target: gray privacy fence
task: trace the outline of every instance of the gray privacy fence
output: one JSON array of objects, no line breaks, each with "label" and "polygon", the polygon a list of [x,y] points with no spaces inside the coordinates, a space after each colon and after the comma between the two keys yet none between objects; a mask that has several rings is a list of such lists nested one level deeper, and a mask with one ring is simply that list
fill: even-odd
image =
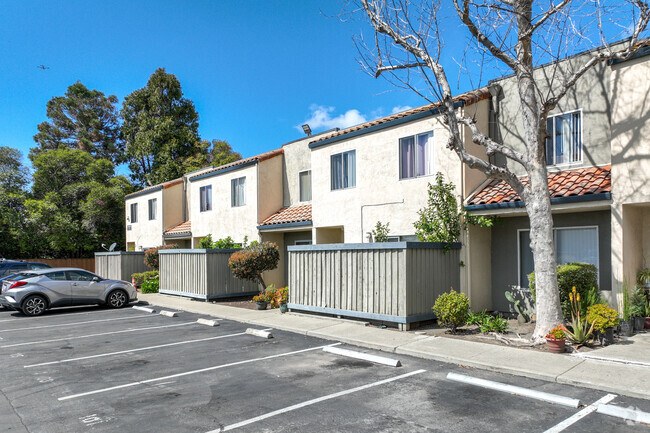
[{"label": "gray privacy fence", "polygon": [[153,270],[144,264],[144,252],[140,251],[138,252],[99,252],[95,253],[95,273],[103,278],[130,281],[133,273],[138,273]]},{"label": "gray privacy fence", "polygon": [[410,323],[431,319],[435,317],[431,309],[437,297],[452,288],[459,290],[460,280],[460,244],[453,244],[450,250],[445,251],[442,244],[421,242],[392,242],[386,243],[352,244],[334,244],[288,247],[289,265],[289,308],[324,313],[399,323],[401,329],[408,329]]},{"label": "gray privacy fence", "polygon": [[208,299],[243,296],[259,293],[259,284],[250,281],[238,279],[233,276],[228,264],[229,256],[239,249],[171,249],[159,251],[159,292],[208,300]]}]

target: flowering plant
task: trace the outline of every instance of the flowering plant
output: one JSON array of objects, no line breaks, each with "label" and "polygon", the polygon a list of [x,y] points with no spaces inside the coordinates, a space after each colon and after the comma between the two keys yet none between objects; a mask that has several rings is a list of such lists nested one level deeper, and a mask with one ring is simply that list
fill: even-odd
[{"label": "flowering plant", "polygon": [[553,328],[552,328],[546,336],[547,339],[561,340],[566,338],[566,328],[561,324],[557,324],[559,325]]},{"label": "flowering plant", "polygon": [[274,301],[274,303],[281,304],[286,304],[288,301],[288,285],[287,287],[283,287],[278,289],[275,294]]},{"label": "flowering plant", "polygon": [[580,294],[574,285],[571,292],[569,295],[572,320],[571,325],[572,331],[565,329],[566,335],[569,341],[579,347],[585,344],[590,344],[593,340],[594,321],[592,319],[591,324],[588,318],[582,319],[580,312]]}]

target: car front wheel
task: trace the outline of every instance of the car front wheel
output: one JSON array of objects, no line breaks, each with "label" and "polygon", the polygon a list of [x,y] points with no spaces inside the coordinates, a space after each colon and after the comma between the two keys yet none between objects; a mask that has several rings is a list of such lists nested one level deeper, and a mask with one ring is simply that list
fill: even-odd
[{"label": "car front wheel", "polygon": [[41,315],[45,311],[47,306],[46,301],[43,297],[37,295],[33,295],[28,297],[22,304],[22,310],[25,315],[30,316],[37,316]]},{"label": "car front wheel", "polygon": [[121,290],[116,290],[111,292],[108,296],[107,301],[108,306],[112,308],[122,308],[127,304],[128,300],[127,294]]}]

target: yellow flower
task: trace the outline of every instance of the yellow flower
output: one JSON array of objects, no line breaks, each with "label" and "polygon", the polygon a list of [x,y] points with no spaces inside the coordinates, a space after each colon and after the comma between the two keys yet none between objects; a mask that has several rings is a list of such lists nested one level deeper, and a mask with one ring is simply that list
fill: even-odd
[{"label": "yellow flower", "polygon": [[574,285],[572,288],[572,291],[575,295],[576,291],[576,287]]},{"label": "yellow flower", "polygon": [[573,293],[571,293],[569,294],[570,300],[571,301],[573,301]]},{"label": "yellow flower", "polygon": [[576,295],[576,301],[579,302],[580,300],[580,296],[578,292]]}]

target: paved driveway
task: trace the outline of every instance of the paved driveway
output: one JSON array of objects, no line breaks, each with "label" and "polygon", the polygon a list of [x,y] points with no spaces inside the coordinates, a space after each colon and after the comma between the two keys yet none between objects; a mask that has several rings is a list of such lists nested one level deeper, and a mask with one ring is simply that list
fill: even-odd
[{"label": "paved driveway", "polygon": [[[273,330],[274,339],[265,339],[244,333],[249,326],[223,319],[216,328],[197,323],[198,315],[181,312],[173,318],[131,309],[86,308],[55,310],[39,318],[27,318],[15,312],[0,310],[0,419],[6,431],[53,432],[209,432],[216,431],[269,432],[417,432],[424,431],[459,432],[543,432],[560,424],[555,431],[647,431],[645,426],[589,411],[589,406],[607,393],[400,356],[402,367],[391,367],[322,351],[333,342]],[[570,408],[447,380],[449,371],[579,399],[584,407]],[[612,404],[649,411],[650,402],[612,395]],[[335,346],[381,356],[387,355],[344,345]]]}]

